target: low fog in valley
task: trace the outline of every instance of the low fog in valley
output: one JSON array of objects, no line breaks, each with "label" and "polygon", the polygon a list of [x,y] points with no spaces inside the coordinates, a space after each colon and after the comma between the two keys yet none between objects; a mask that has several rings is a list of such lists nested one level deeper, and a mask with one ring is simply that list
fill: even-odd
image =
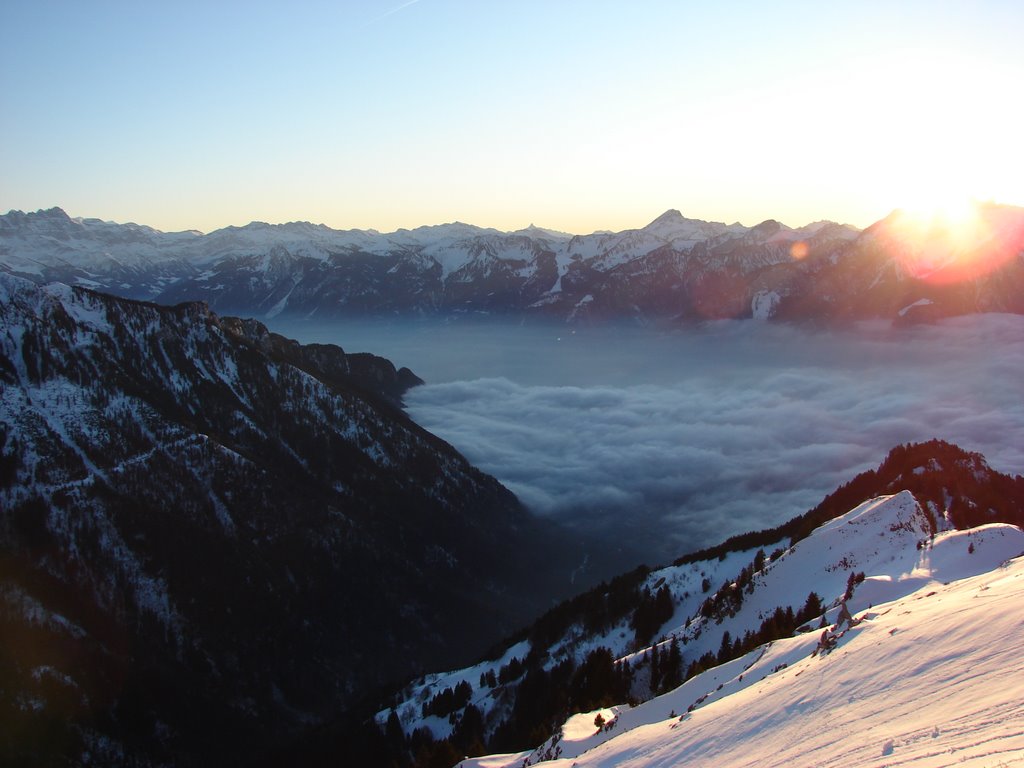
[{"label": "low fog in valley", "polygon": [[995,469],[1016,473],[1024,466],[1024,316],[984,315],[950,319],[936,326],[893,329],[886,323],[864,324],[850,330],[816,330],[734,321],[695,328],[580,327],[490,321],[357,321],[320,325],[313,322],[271,321],[272,329],[303,341],[337,343],[349,351],[372,351],[414,371],[428,382],[406,395],[408,412],[420,424],[450,442],[478,466],[500,479],[534,512],[615,541],[627,537],[652,566],[744,531],[771,526],[803,512],[858,472],[876,466],[895,444],[938,437],[983,453]]}]

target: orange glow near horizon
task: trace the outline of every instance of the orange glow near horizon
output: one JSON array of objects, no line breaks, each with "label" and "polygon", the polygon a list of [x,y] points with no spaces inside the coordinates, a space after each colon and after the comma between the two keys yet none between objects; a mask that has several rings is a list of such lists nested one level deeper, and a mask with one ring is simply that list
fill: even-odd
[{"label": "orange glow near horizon", "polygon": [[971,201],[951,199],[936,204],[899,210],[889,220],[883,237],[908,275],[933,284],[953,284],[979,278],[996,270],[1017,254],[1024,245],[1024,233],[1019,224],[1005,214],[1005,209],[990,205],[980,205]]}]

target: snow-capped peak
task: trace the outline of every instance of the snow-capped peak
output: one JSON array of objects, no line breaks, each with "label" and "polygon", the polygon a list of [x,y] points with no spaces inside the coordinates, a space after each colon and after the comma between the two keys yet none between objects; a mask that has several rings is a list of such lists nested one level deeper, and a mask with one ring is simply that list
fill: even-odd
[{"label": "snow-capped peak", "polygon": [[570,239],[574,236],[570,233],[539,227],[532,223],[528,227],[513,232],[510,234],[529,237],[562,240],[566,240]]},{"label": "snow-capped peak", "polygon": [[649,230],[657,230],[669,227],[677,227],[688,221],[678,209],[668,209],[643,228]]}]

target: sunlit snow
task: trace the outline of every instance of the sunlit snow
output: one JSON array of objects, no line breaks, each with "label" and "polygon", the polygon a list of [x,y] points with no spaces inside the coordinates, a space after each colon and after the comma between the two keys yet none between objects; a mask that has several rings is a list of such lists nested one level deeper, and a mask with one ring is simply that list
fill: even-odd
[{"label": "sunlit snow", "polygon": [[[573,716],[555,737],[532,752],[467,760],[462,768],[509,768],[540,763],[557,768],[708,766],[735,768],[743,766],[997,766],[1024,763],[1024,658],[1019,641],[1024,623],[1024,532],[1005,524],[939,534],[929,541],[916,501],[906,493],[869,502],[821,528],[758,577],[750,612],[815,588],[835,605],[836,561],[856,560],[869,576],[850,602],[855,625],[835,624],[837,610],[828,611],[829,627],[777,641],[689,680],[679,688],[631,709],[624,705],[599,712],[613,727],[596,728],[594,712]],[[835,644],[831,649],[821,646],[822,632]]]}]

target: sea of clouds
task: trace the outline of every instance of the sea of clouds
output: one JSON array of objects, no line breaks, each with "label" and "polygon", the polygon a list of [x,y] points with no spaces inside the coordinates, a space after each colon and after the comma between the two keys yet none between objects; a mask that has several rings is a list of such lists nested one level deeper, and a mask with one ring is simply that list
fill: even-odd
[{"label": "sea of clouds", "polygon": [[406,395],[408,412],[416,421],[454,445],[476,465],[499,478],[534,512],[636,547],[650,564],[663,562],[736,533],[774,525],[803,512],[859,471],[876,466],[895,444],[939,437],[983,453],[996,470],[1024,473],[1024,316],[986,315],[947,320],[940,325],[898,329],[877,322],[842,331],[822,331],[747,322],[720,323],[687,330],[609,327],[580,329],[483,323],[356,324],[317,332],[288,328],[302,340],[335,341],[353,351],[367,349],[409,366],[429,382]]}]

